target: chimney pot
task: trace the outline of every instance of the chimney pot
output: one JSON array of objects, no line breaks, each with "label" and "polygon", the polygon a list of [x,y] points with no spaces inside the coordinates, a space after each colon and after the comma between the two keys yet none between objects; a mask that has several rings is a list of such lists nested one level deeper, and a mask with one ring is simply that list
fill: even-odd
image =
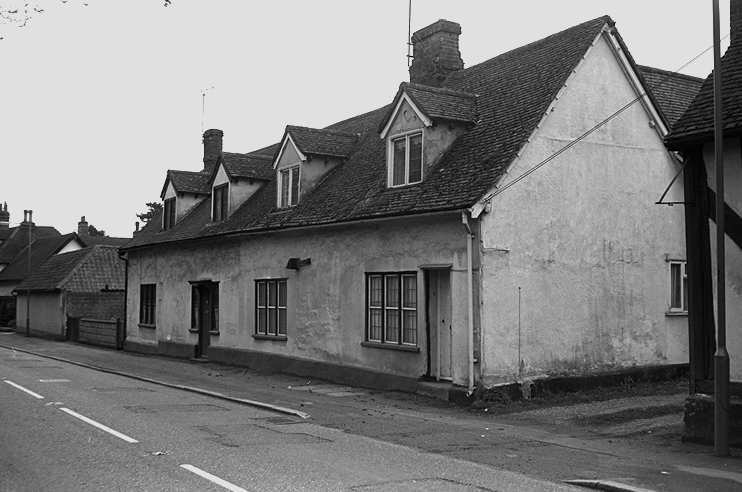
[{"label": "chimney pot", "polygon": [[203,134],[203,144],[204,148],[203,161],[204,167],[202,171],[212,173],[222,153],[223,135],[223,131],[218,129],[208,129]]},{"label": "chimney pot", "polygon": [[454,72],[462,70],[464,66],[459,49],[459,36],[461,32],[461,26],[457,23],[443,19],[440,19],[434,23],[415,32],[412,36],[411,41],[413,45],[413,60],[409,70],[410,76],[410,82],[426,85],[440,87],[447,76]]}]

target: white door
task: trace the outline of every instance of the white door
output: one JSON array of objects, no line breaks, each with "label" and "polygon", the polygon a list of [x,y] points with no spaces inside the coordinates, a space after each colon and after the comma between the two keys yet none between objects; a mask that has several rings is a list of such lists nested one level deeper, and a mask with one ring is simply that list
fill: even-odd
[{"label": "white door", "polygon": [[428,318],[430,333],[430,344],[429,351],[431,375],[438,380],[452,380],[452,354],[451,303],[450,270],[428,270]]}]

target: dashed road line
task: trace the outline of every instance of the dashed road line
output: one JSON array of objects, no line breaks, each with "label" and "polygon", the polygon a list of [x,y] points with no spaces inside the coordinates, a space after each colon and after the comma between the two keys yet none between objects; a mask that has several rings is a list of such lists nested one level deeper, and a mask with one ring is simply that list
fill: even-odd
[{"label": "dashed road line", "polygon": [[43,396],[28,389],[7,379],[2,380],[11,386],[15,387],[15,388],[25,392],[30,395],[38,399],[44,399],[44,396]]},{"label": "dashed road line", "polygon": [[70,380],[68,379],[39,379],[39,382],[44,383],[63,383],[70,382]]},{"label": "dashed road line", "polygon": [[244,489],[227,481],[189,464],[181,464],[180,467],[193,473],[212,482],[213,483],[233,492],[248,492]]},{"label": "dashed road line", "polygon": [[65,407],[60,407],[59,409],[64,412],[80,420],[106,432],[112,435],[129,443],[138,443],[139,441],[128,436],[85,416],[71,410]]}]

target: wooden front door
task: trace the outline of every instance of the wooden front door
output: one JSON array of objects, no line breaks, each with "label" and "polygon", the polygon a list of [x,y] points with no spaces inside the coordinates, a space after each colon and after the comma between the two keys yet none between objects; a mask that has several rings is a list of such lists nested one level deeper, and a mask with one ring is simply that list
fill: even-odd
[{"label": "wooden front door", "polygon": [[427,289],[427,314],[430,342],[428,348],[430,375],[438,380],[452,380],[452,349],[451,297],[450,278],[450,270],[441,269],[439,270],[428,270]]},{"label": "wooden front door", "polygon": [[218,283],[212,282],[201,282],[192,286],[192,319],[198,335],[198,339],[195,351],[195,356],[201,358],[207,357],[212,333],[218,332]]}]

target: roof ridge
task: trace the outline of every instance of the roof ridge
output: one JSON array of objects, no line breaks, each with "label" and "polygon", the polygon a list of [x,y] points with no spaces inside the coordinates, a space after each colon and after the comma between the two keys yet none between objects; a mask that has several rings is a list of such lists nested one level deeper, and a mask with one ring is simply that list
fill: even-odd
[{"label": "roof ridge", "polygon": [[290,129],[306,130],[322,132],[331,133],[336,135],[347,136],[357,138],[358,135],[355,133],[346,132],[337,130],[333,130],[325,128],[315,128],[303,126],[295,125],[287,125],[286,128],[287,131],[290,131]]},{"label": "roof ridge", "polygon": [[702,83],[706,79],[683,73],[680,72],[644,65],[637,64],[637,67],[641,69],[650,70],[670,75],[677,76]]},{"label": "roof ridge", "polygon": [[519,46],[473,65],[452,73],[444,82],[444,84],[451,78],[463,73],[485,65],[495,60],[504,56],[513,54],[532,47],[540,43],[543,43],[552,38],[564,35],[566,32],[574,30],[602,20],[604,24],[607,23],[611,26],[615,26],[615,21],[608,15],[603,15],[566,28],[562,30],[526,44]]},{"label": "roof ridge", "polygon": [[425,91],[442,93],[450,95],[467,97],[474,98],[479,97],[478,94],[450,88],[446,87],[439,87],[416,83],[402,81],[400,84],[400,90],[404,87],[408,87]]}]

